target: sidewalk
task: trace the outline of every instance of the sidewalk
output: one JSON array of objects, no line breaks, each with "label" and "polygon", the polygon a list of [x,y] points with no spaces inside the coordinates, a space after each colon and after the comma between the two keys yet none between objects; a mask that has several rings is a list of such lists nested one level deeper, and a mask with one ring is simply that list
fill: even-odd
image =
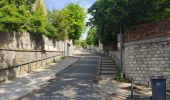
[{"label": "sidewalk", "polygon": [[36,89],[40,89],[43,84],[47,83],[47,80],[54,78],[55,78],[55,75],[68,67],[77,61],[79,60],[77,59],[72,57],[68,57],[65,59],[60,61],[58,64],[54,63],[53,63],[49,65],[51,67],[42,69],[44,68],[39,69],[34,72],[15,79],[7,82],[1,83],[0,84],[0,100],[13,100],[23,96],[31,92]]},{"label": "sidewalk", "polygon": [[134,88],[134,98],[131,98],[131,90],[130,92],[131,86],[130,88],[131,84],[129,83],[123,83],[115,81],[111,78],[106,77],[101,79],[104,79],[102,80],[101,80],[97,86],[96,87],[99,92],[100,90],[100,93],[107,97],[109,97],[109,99],[107,100],[150,100],[151,93],[151,89],[149,88],[147,88],[143,86],[139,86],[135,85]]}]

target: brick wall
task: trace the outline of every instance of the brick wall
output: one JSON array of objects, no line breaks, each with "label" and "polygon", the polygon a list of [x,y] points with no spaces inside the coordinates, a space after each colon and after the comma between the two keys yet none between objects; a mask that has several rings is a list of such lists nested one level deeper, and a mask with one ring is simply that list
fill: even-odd
[{"label": "brick wall", "polygon": [[159,22],[155,22],[144,24],[143,24],[129,28],[130,29],[126,31],[125,34],[125,43],[127,43],[133,41],[147,39],[149,39],[163,37],[170,36],[170,19],[167,19],[167,20]]}]

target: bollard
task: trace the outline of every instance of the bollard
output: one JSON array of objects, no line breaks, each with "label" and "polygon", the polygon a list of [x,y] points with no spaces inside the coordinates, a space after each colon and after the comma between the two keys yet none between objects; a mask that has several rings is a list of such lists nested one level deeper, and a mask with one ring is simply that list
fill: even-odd
[{"label": "bollard", "polygon": [[152,93],[152,100],[166,100],[166,80],[164,76],[152,76],[150,77],[151,81]]}]

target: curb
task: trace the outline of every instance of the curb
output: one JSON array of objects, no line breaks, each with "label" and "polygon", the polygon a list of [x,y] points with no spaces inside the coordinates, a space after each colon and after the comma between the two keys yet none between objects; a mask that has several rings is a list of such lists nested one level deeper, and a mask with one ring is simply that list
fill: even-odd
[{"label": "curb", "polygon": [[[56,76],[60,75],[60,73],[61,73],[69,68],[75,63],[79,61],[81,59],[76,58],[77,57],[73,57],[71,58],[75,58],[78,60],[73,63],[69,65],[65,68],[63,69],[59,72],[54,75]],[[71,57],[71,56],[70,55],[70,57]]]}]

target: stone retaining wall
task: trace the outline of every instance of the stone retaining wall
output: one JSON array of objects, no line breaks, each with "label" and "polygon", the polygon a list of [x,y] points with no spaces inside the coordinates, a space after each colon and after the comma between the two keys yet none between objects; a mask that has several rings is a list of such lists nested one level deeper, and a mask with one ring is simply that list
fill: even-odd
[{"label": "stone retaining wall", "polygon": [[145,24],[138,25],[130,28],[126,31],[124,35],[125,37],[124,51],[123,56],[123,63],[125,74],[126,76],[130,78],[131,77],[133,78],[135,83],[137,83],[145,85],[150,85],[150,76],[161,75],[165,76],[167,79],[167,87],[170,88],[170,19],[169,19],[162,21],[158,22],[154,22]]},{"label": "stone retaining wall", "polygon": [[109,56],[115,61],[118,66],[120,66],[120,52],[118,51],[109,51]]},{"label": "stone retaining wall", "polygon": [[44,67],[51,62],[56,61],[57,61],[63,56],[64,50],[64,42],[60,41],[57,41],[53,39],[50,39],[44,36],[38,36],[33,34],[25,33],[0,33],[0,82],[14,78],[18,76],[23,75],[32,71],[36,70],[37,68]]},{"label": "stone retaining wall", "polygon": [[138,41],[128,42],[130,43],[125,43],[124,54],[123,52],[124,57],[123,58],[124,62],[123,63],[125,71],[125,73],[127,77],[131,77],[133,78],[135,83],[137,83],[145,85],[150,85],[150,76],[158,75],[162,75],[166,77],[167,79],[167,87],[170,88],[170,37],[159,37],[161,38],[147,39]]}]

